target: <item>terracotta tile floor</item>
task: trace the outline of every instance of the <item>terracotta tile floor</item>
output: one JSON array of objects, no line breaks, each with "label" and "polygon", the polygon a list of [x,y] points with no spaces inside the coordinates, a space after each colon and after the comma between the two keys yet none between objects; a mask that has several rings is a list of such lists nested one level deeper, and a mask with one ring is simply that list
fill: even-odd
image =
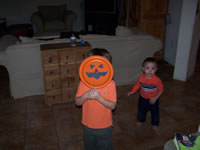
[{"label": "terracotta tile floor", "polygon": [[[0,146],[0,150],[83,150],[82,133],[82,128],[80,123],[81,117],[81,108],[75,107],[75,104],[61,104],[50,107],[45,104],[43,95],[22,98],[15,100],[9,98],[9,82],[7,72],[0,66]],[[140,128],[136,128],[137,100],[138,94],[128,97],[127,92],[131,89],[132,85],[123,86],[117,87],[118,95],[118,102],[116,110],[113,113],[114,126],[113,131],[113,142],[116,150],[162,150],[165,142],[174,136],[175,132],[190,133],[196,132],[200,123],[200,117],[199,113],[200,109],[200,74],[196,73],[191,79],[186,82],[176,81],[172,79],[173,67],[162,62],[159,67],[160,69],[158,73],[162,80],[165,86],[165,91],[160,100],[160,112],[161,116],[160,135],[157,135],[152,129],[150,123],[150,115],[148,115],[146,123]]]}]

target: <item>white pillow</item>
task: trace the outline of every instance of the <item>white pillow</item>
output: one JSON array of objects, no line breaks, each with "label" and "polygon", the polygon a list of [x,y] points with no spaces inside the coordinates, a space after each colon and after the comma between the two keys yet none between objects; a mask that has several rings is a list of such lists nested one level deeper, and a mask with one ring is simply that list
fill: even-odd
[{"label": "white pillow", "polygon": [[117,26],[116,31],[116,36],[128,36],[133,35],[133,33],[132,28],[130,28],[123,26]]},{"label": "white pillow", "polygon": [[130,27],[130,28],[123,26],[118,26],[116,29],[116,36],[126,36],[139,35],[143,35],[141,36],[146,35],[147,35],[147,33],[136,27]]}]

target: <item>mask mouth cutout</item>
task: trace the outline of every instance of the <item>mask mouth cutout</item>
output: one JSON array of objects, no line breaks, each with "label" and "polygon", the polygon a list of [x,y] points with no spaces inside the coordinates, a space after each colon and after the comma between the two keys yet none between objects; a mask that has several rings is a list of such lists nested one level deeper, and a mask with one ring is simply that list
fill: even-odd
[{"label": "mask mouth cutout", "polygon": [[95,72],[86,72],[87,76],[90,78],[94,77],[94,78],[98,79],[102,76],[104,76],[108,73],[106,72],[99,72],[96,68]]}]

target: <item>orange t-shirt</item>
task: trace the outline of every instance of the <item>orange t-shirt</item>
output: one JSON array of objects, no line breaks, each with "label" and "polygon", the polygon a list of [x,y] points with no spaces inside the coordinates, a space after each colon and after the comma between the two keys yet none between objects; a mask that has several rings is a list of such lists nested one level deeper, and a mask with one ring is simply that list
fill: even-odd
[{"label": "orange t-shirt", "polygon": [[[105,128],[111,126],[112,126],[112,110],[108,108],[107,108],[96,100],[87,100],[83,103],[82,108],[82,124],[90,128],[96,129]],[[98,89],[98,90],[100,94],[103,98],[113,102],[116,102],[116,86],[114,81],[112,80],[106,87]],[[78,90],[76,94],[76,97],[80,97],[81,96],[90,89],[90,88],[83,84],[83,82],[80,82]]]},{"label": "orange t-shirt", "polygon": [[147,99],[149,99],[154,96],[159,92],[157,91],[163,92],[163,85],[161,80],[155,75],[150,79],[146,78],[146,75],[145,74],[141,74],[138,79],[136,83],[132,89],[131,91],[134,93],[140,88],[140,92],[141,96]]}]

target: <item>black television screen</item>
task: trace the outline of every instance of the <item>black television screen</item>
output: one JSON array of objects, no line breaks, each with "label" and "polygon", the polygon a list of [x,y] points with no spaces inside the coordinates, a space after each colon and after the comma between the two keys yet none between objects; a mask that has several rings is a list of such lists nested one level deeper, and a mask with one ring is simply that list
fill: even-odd
[{"label": "black television screen", "polygon": [[116,0],[85,0],[85,8],[86,12],[94,12],[98,13],[99,12],[110,13],[114,13],[116,8],[115,7],[116,4],[115,3]]}]

